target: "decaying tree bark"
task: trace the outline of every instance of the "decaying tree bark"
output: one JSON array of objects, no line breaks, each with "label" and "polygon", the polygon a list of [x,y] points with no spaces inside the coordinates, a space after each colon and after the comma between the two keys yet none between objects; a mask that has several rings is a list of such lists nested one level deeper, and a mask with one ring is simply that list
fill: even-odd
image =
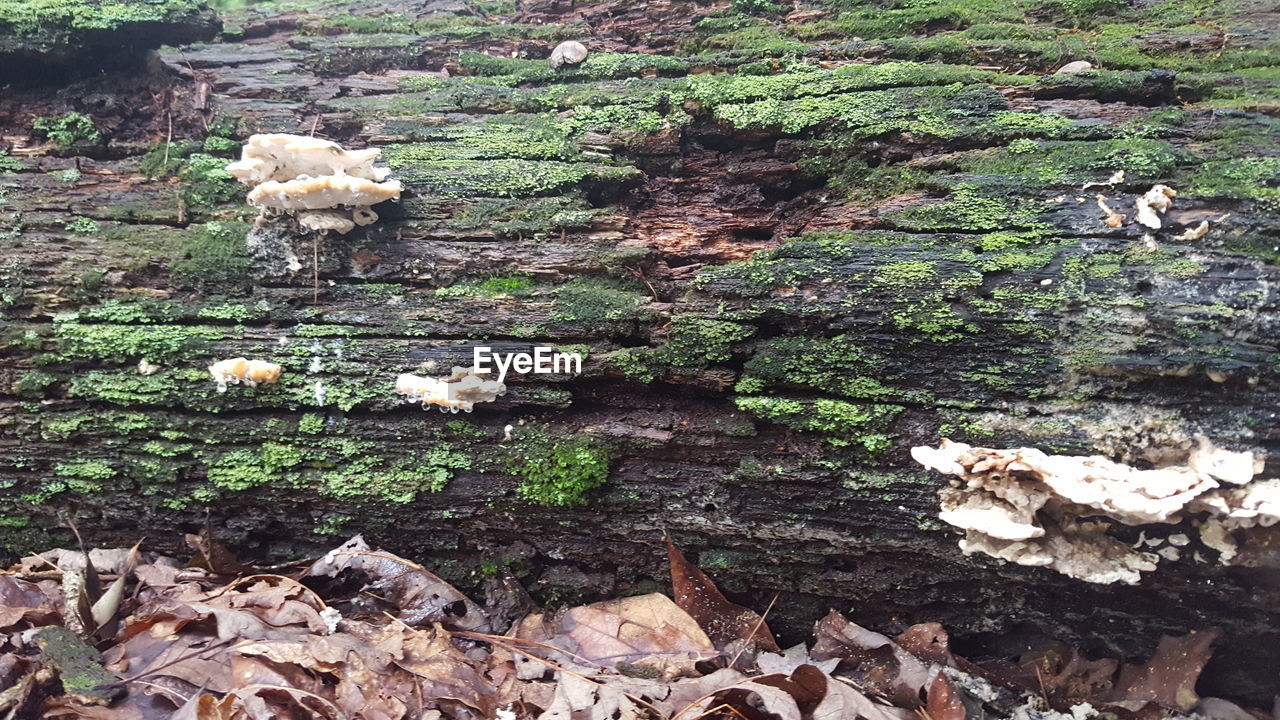
[{"label": "decaying tree bark", "polygon": [[[1030,446],[1151,466],[1183,461],[1197,438],[1265,455],[1273,478],[1280,449],[1276,246],[1280,229],[1275,13],[1181,2],[830,3],[392,2],[339,1],[227,10],[216,41],[157,50],[146,69],[6,90],[0,100],[0,223],[4,358],[0,362],[0,543],[16,554],[69,542],[58,513],[72,517],[93,544],[173,546],[207,522],[245,556],[299,557],[355,530],[467,587],[506,570],[547,603],[633,591],[662,581],[668,532],[726,587],[760,610],[779,592],[769,625],[797,637],[832,605],[870,626],[938,620],[972,656],[1048,635],[1120,656],[1149,651],[1161,634],[1219,625],[1227,631],[1201,691],[1269,703],[1280,673],[1279,587],[1274,569],[1220,566],[1199,546],[1132,586],[1095,585],[962,553],[936,514],[941,478],[912,463],[908,449],[946,437],[992,447]],[[407,193],[371,227],[317,240],[285,233],[248,247],[251,211],[224,168],[252,132],[313,133],[353,147],[376,146]],[[516,376],[506,397],[461,416],[405,405],[392,387],[400,372],[444,375],[479,343],[512,350],[547,344],[588,355],[581,376]],[[217,391],[204,366],[237,355],[284,364],[278,385]],[[1158,182],[1179,192],[1158,231],[1135,223],[1135,199]],[[561,39],[582,40],[592,55],[553,71],[545,59]],[[0,32],[25,33],[0,0]],[[1130,541],[1188,527],[1131,528]],[[1051,74],[1076,59],[1105,70]]]}]

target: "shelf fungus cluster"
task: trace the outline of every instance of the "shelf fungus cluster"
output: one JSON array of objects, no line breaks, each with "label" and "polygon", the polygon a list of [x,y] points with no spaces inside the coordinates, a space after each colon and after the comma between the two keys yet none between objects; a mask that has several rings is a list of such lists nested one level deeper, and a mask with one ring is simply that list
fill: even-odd
[{"label": "shelf fungus cluster", "polygon": [[229,384],[242,384],[252,387],[275,384],[279,380],[283,369],[281,365],[261,360],[249,360],[243,357],[237,357],[216,362],[208,367],[208,371],[217,384],[219,394],[225,392]]},{"label": "shelf fungus cluster", "polygon": [[471,412],[477,403],[489,402],[506,393],[506,385],[500,381],[487,380],[469,368],[453,367],[451,375],[440,379],[402,373],[397,379],[396,392],[407,397],[408,402],[421,403],[424,408],[429,405],[438,405],[441,411],[455,413],[459,411]]},{"label": "shelf fungus cluster", "polygon": [[389,169],[373,167],[380,153],[379,149],[345,150],[331,141],[309,137],[286,134],[259,134],[250,137],[243,149],[241,159],[227,167],[229,173],[252,189],[248,195],[248,202],[260,210],[259,223],[282,216],[293,216],[301,228],[322,233],[332,230],[344,235],[355,228],[375,222],[378,218],[371,206],[384,201],[399,199],[402,189],[400,182],[387,179]]},{"label": "shelf fungus cluster", "polygon": [[[915,447],[911,456],[928,468],[953,476],[950,487],[940,491],[942,520],[966,532],[959,546],[967,554],[978,552],[1023,565],[1046,566],[1071,577],[1095,583],[1138,583],[1143,572],[1154,570],[1161,559],[1177,560],[1185,551],[1204,561],[1186,534],[1173,528],[1143,528],[1135,547],[1114,535],[1117,524],[1131,527],[1187,524],[1198,531],[1201,546],[1217,552],[1221,564],[1275,565],[1275,545],[1280,543],[1280,479],[1254,479],[1263,463],[1251,453],[1222,450],[1202,439],[1183,465],[1143,470],[1098,456],[1085,457],[1049,455],[1032,448],[997,449],[979,448],[943,440],[938,448]],[[1150,540],[1147,535],[1163,535],[1167,538]]]}]

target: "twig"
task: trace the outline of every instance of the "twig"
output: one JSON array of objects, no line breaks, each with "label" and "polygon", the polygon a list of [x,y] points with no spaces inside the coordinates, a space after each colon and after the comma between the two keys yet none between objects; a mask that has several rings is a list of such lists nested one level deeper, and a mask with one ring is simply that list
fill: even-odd
[{"label": "twig", "polygon": [[170,694],[177,697],[182,701],[179,706],[189,701],[191,697],[185,696],[177,691],[159,684],[141,680],[135,680],[134,683],[151,687],[156,689],[164,693]]},{"label": "twig", "polygon": [[[753,642],[757,632],[764,622],[766,617],[774,606],[779,596],[776,592],[775,595],[767,607],[765,611],[759,618],[748,637],[748,642]],[[728,666],[732,668],[735,666],[740,656],[746,650],[747,644],[745,642]]]},{"label": "twig", "polygon": [[161,168],[167,168],[173,133],[173,121],[171,108],[167,108],[168,128],[164,154]]}]

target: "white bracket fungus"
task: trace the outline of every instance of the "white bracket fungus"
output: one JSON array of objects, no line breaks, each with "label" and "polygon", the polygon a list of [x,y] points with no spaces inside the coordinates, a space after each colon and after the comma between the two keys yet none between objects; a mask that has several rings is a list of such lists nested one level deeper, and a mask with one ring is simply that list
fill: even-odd
[{"label": "white bracket fungus", "polygon": [[227,167],[228,172],[252,189],[248,195],[248,202],[261,210],[259,221],[281,214],[293,215],[304,229],[323,233],[332,230],[344,235],[358,225],[369,225],[379,218],[370,206],[388,200],[398,200],[402,191],[399,181],[386,179],[389,169],[375,168],[373,164],[380,154],[377,148],[347,151],[332,141],[303,136],[284,134],[260,134],[250,137],[243,149],[241,159]]},{"label": "white bracket fungus", "polygon": [[1143,572],[1154,570],[1160,558],[1177,554],[1142,552],[1107,534],[1113,523],[1135,526],[1154,524],[1177,524],[1188,518],[1196,519],[1203,544],[1220,551],[1220,561],[1227,565],[1239,549],[1234,531],[1280,524],[1280,480],[1253,480],[1263,463],[1251,453],[1221,450],[1203,439],[1184,465],[1142,470],[1101,457],[1054,456],[1032,448],[999,449],[977,448],[943,439],[938,448],[914,447],[911,456],[924,466],[952,476],[951,487],[941,490],[941,519],[967,533],[959,545],[966,554],[978,552],[1023,565],[1046,566],[1071,577],[1095,583],[1137,583]]},{"label": "white bracket fungus", "polygon": [[410,374],[401,374],[397,379],[395,392],[406,396],[408,402],[419,402],[424,407],[437,404],[442,412],[456,413],[460,410],[470,413],[476,403],[489,402],[506,393],[505,383],[485,379],[469,368],[454,367],[450,376],[440,379],[426,377]]},{"label": "white bracket fungus", "polygon": [[279,379],[283,369],[281,365],[268,362],[239,357],[220,361],[208,366],[208,371],[217,384],[219,393],[225,392],[229,384],[244,384],[250,387],[275,384]]},{"label": "white bracket fungus", "polygon": [[1136,200],[1135,206],[1137,211],[1136,218],[1137,222],[1151,229],[1160,229],[1162,225],[1160,215],[1168,211],[1172,204],[1172,198],[1177,197],[1177,192],[1166,185],[1159,184],[1154,186]]}]

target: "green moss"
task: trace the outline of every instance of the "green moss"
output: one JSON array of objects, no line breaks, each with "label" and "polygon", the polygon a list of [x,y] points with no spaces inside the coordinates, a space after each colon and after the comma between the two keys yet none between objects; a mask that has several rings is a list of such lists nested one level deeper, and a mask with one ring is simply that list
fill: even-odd
[{"label": "green moss", "polygon": [[763,19],[740,14],[705,17],[694,26],[699,34],[698,47],[704,51],[727,51],[729,55],[780,56],[799,54],[808,49],[807,45],[785,35],[781,28]]},{"label": "green moss", "polygon": [[522,479],[516,491],[523,497],[540,505],[556,507],[569,507],[585,505],[590,491],[604,483],[608,476],[609,466],[608,452],[586,440],[574,438],[560,441],[543,450],[526,453],[527,457],[513,466],[513,472]]},{"label": "green moss", "polygon": [[196,316],[205,319],[220,320],[242,322],[253,316],[254,312],[242,303],[226,303],[221,305],[206,306],[197,311]]},{"label": "green moss", "polygon": [[383,467],[385,459],[375,456],[362,456],[343,464],[342,469],[325,473],[322,477],[322,490],[325,494],[339,499],[363,502],[379,501],[403,504],[411,502],[423,491],[438,492],[444,489],[456,470],[471,468],[470,459],[447,443],[443,443],[405,459],[390,467]]},{"label": "green moss", "polygon": [[224,455],[207,469],[207,478],[210,483],[219,488],[232,491],[242,491],[269,484],[272,480],[272,472],[262,463],[261,459],[256,453],[246,450],[237,450]]},{"label": "green moss", "polygon": [[9,30],[19,35],[31,35],[45,31],[80,32],[115,30],[126,24],[147,23],[159,23],[173,20],[177,16],[193,11],[198,6],[185,0],[116,0],[97,2],[82,0],[0,0],[0,28]]},{"label": "green moss", "polygon": [[100,459],[91,459],[65,462],[57,464],[54,468],[54,473],[65,485],[68,490],[79,493],[88,493],[101,491],[103,487],[102,483],[117,476],[117,471],[105,461]]},{"label": "green moss", "polygon": [[90,218],[77,216],[73,219],[66,222],[64,226],[66,230],[74,234],[87,235],[99,234],[100,230],[99,224]]},{"label": "green moss", "polygon": [[507,158],[482,161],[415,161],[389,152],[386,158],[388,166],[397,171],[397,176],[420,191],[453,197],[527,197],[565,193],[575,188],[599,185],[621,186],[641,176],[636,168],[555,161],[539,161]]},{"label": "green moss", "polygon": [[972,231],[992,231],[1003,230],[1013,227],[1030,227],[1034,224],[1034,215],[1027,210],[1017,208],[1007,201],[998,198],[982,196],[974,187],[966,185],[955,185],[950,199],[941,203],[903,210],[890,216],[894,224],[904,229],[915,231],[942,231],[949,230]]},{"label": "green moss", "polygon": [[1280,157],[1246,157],[1205,162],[1189,177],[1186,186],[1178,188],[1180,193],[1217,197],[1248,199],[1280,199]]},{"label": "green moss", "polygon": [[527,275],[514,275],[495,276],[480,282],[472,283],[459,283],[436,290],[436,295],[443,297],[471,296],[490,297],[510,296],[515,297],[522,297],[530,294],[535,285],[533,279]]},{"label": "green moss", "polygon": [[770,339],[758,348],[744,366],[744,375],[735,388],[740,393],[757,393],[768,387],[806,386],[820,391],[861,399],[885,399],[902,394],[883,382],[880,372],[883,360],[862,346],[852,335],[841,335],[831,338],[787,337]]},{"label": "green moss", "polygon": [[791,100],[766,99],[752,102],[719,104],[712,110],[717,119],[740,129],[775,129],[788,134],[794,134],[820,127],[827,129],[839,128],[848,139],[866,138],[893,131],[914,133],[944,138],[956,137],[962,129],[949,117],[944,104],[962,94],[963,86],[955,84],[933,88],[917,88],[832,94],[818,97],[801,97]]},{"label": "green moss", "polygon": [[1003,131],[1011,131],[1019,133],[1033,133],[1040,136],[1049,137],[1056,137],[1074,125],[1074,121],[1062,115],[1054,113],[1033,113],[1006,111],[994,113],[990,121],[992,128]]},{"label": "green moss", "polygon": [[384,150],[383,158],[391,167],[407,167],[429,162],[502,159],[506,158],[536,160],[571,160],[578,154],[563,134],[539,118],[535,121],[519,122],[507,118],[481,123],[425,128],[414,131],[415,139],[431,141],[392,145]]},{"label": "green moss", "polygon": [[181,255],[169,265],[173,283],[177,288],[199,290],[203,292],[218,290],[229,292],[245,287],[251,282],[250,271],[252,263],[245,241],[249,228],[248,224],[231,222],[208,222],[189,229],[189,239],[185,242]]},{"label": "green moss", "polygon": [[182,197],[188,210],[194,212],[204,212],[218,205],[241,199],[244,194],[244,189],[225,168],[232,161],[203,153],[193,153],[188,157],[184,168],[178,173],[183,182]]},{"label": "green moss", "polygon": [[888,62],[872,64],[849,64],[827,71],[813,65],[794,65],[787,72],[775,75],[711,74],[692,75],[688,79],[688,92],[693,99],[712,107],[733,103],[743,103],[761,100],[786,100],[800,97],[823,96],[854,91],[960,83],[968,84],[989,81],[995,78],[995,73],[966,66],[930,64],[907,62]]},{"label": "green moss", "polygon": [[633,321],[637,318],[639,309],[646,303],[647,299],[634,284],[609,279],[588,277],[576,279],[557,288],[555,292],[556,302],[551,311],[551,319],[556,322],[571,323],[592,329],[601,330],[615,327],[617,323]]},{"label": "green moss", "polygon": [[299,421],[297,431],[302,434],[313,435],[319,434],[323,432],[325,425],[325,417],[316,413],[305,413]]},{"label": "green moss", "polygon": [[[97,131],[91,118],[78,112],[71,112],[55,117],[49,116],[36,118],[33,122],[33,129],[47,137],[57,148],[66,149],[99,144],[102,139],[101,133]],[[5,9],[0,6],[0,18]]]},{"label": "green moss", "polygon": [[181,370],[161,373],[149,376],[138,375],[135,369],[117,372],[95,371],[79,373],[72,377],[69,391],[72,396],[91,401],[101,401],[123,406],[145,405],[174,406],[186,405],[213,397],[207,372],[190,368]]},{"label": "green moss", "polygon": [[135,362],[140,359],[146,359],[153,362],[180,359],[202,351],[207,345],[207,341],[221,338],[224,333],[219,329],[199,326],[159,325],[87,324],[79,321],[79,315],[72,313],[58,316],[55,320],[55,337],[60,355],[72,360],[101,360],[117,362]]},{"label": "green moss", "polygon": [[770,396],[739,396],[734,400],[739,409],[775,423],[798,430],[821,433],[828,436],[828,442],[838,446],[856,446],[871,452],[881,452],[889,446],[891,438],[884,432],[904,407],[896,405],[870,404],[857,404],[835,399],[804,400]]},{"label": "green moss", "polygon": [[0,151],[0,176],[25,170],[26,166],[20,159],[11,157],[5,151]]},{"label": "green moss", "polygon": [[656,349],[652,357],[655,362],[663,365],[686,368],[695,368],[729,360],[733,345],[752,336],[756,328],[732,322],[685,316],[678,316],[672,320],[667,341]]},{"label": "green moss", "polygon": [[205,153],[216,155],[229,155],[239,150],[241,146],[240,142],[232,138],[211,135],[204,140],[203,149]]},{"label": "green moss", "polygon": [[495,56],[473,51],[461,51],[458,56],[458,63],[469,75],[488,76],[491,82],[507,85],[588,79],[593,80],[612,79],[656,74],[673,75],[683,74],[687,69],[686,63],[678,58],[653,54],[633,54],[598,52],[591,53],[582,64],[552,69],[547,61]]}]

